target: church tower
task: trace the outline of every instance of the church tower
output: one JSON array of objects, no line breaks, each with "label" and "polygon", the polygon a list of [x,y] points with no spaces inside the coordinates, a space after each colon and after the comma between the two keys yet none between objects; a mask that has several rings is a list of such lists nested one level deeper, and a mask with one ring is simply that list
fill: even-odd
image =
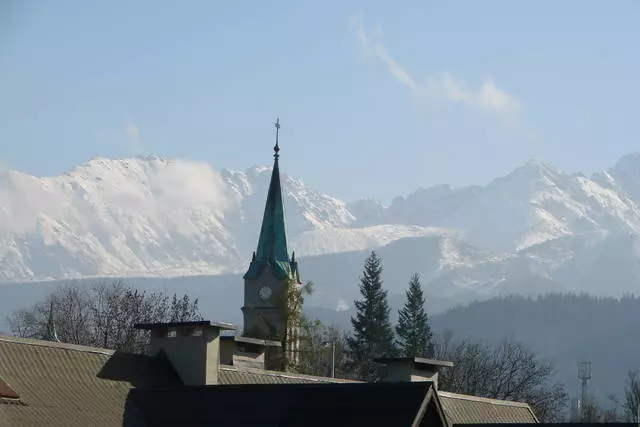
[{"label": "church tower", "polygon": [[286,331],[288,352],[297,348],[297,328],[293,328],[285,311],[291,307],[291,303],[301,288],[297,264],[294,253],[290,258],[288,247],[284,204],[279,169],[279,120],[275,122],[276,132],[276,140],[274,148],[274,163],[257,247],[247,271],[244,276],[244,305],[242,309],[244,320],[243,336],[276,341],[282,341]]}]

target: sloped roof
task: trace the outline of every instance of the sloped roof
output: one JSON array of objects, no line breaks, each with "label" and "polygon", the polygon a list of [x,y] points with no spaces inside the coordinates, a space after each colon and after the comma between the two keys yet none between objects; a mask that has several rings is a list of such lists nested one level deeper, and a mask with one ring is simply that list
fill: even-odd
[{"label": "sloped roof", "polygon": [[0,377],[20,396],[18,404],[0,404],[0,426],[25,427],[84,427],[89,426],[102,427],[123,426],[124,401],[132,386],[160,387],[178,384],[179,379],[171,367],[157,358],[147,356],[115,353],[109,350],[52,342],[0,336]]},{"label": "sloped roof", "polygon": [[437,391],[446,416],[450,424],[489,424],[494,423],[498,424],[513,423],[539,423],[529,405],[525,403],[515,402],[484,398],[447,392],[443,391]]},{"label": "sloped roof", "polygon": [[[136,415],[125,412],[125,403],[131,387],[162,388],[181,386],[182,382],[169,363],[161,358],[127,353],[120,353],[105,349],[54,342],[12,337],[0,336],[0,378],[7,387],[18,395],[20,399],[0,399],[0,426],[25,427],[84,427],[88,426],[103,427],[122,426],[124,417]],[[220,380],[222,384],[285,384],[343,382],[349,381],[222,365],[220,369]]]},{"label": "sloped roof", "polygon": [[[0,336],[0,379],[19,396],[19,400],[11,399],[4,402],[0,398],[0,426],[27,427],[122,426],[127,417],[135,417],[135,411],[125,411],[128,394],[132,387],[151,388],[170,388],[182,385],[181,380],[167,361],[157,357],[114,352],[110,350],[45,341]],[[438,391],[436,397],[441,404],[449,424],[488,423],[536,423],[537,419],[527,404],[501,401]],[[307,384],[340,383],[347,385],[360,382],[232,366],[221,365],[219,378],[221,385],[262,384]]]},{"label": "sloped roof", "polygon": [[448,427],[432,390],[432,382],[377,383],[353,383],[346,384],[325,383],[271,384],[253,384],[186,387],[170,390],[153,390],[135,389],[131,391],[129,404],[134,406],[149,427],[179,426],[183,427],[212,425],[231,426],[343,426],[415,426]]},{"label": "sloped roof", "polygon": [[[515,402],[484,398],[447,392],[438,390],[437,394],[441,403],[448,422],[452,425],[458,424],[525,423],[539,423],[528,403]],[[228,366],[222,365],[220,369],[219,379],[222,384],[267,384],[340,382],[346,383],[359,381],[353,381],[323,377],[313,377],[296,374]]]},{"label": "sloped roof", "polygon": [[336,379],[325,377],[319,377],[275,371],[270,371],[258,369],[225,365],[221,365],[219,369],[219,381],[221,385],[254,384],[312,384],[335,383],[359,383],[361,382],[341,379]]}]

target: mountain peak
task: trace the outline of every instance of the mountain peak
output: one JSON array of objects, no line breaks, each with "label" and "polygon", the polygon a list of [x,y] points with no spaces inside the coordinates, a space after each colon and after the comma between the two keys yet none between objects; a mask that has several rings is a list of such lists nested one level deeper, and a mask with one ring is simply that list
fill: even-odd
[{"label": "mountain peak", "polygon": [[132,157],[118,158],[96,157],[92,158],[85,163],[79,165],[72,169],[70,172],[81,170],[93,169],[97,170],[106,169],[116,169],[132,165],[166,165],[173,162],[158,156],[150,155],[139,155]]},{"label": "mountain peak", "polygon": [[512,172],[505,176],[496,180],[497,182],[501,182],[505,179],[517,179],[518,181],[525,180],[525,181],[543,178],[555,178],[561,175],[563,173],[553,166],[546,163],[536,158],[532,158],[521,166],[513,170]]},{"label": "mountain peak", "polygon": [[[206,161],[144,155],[117,159],[100,157],[92,159],[59,176],[42,178],[11,171],[0,174],[0,247],[16,247],[14,258],[0,257],[0,278],[69,277],[73,275],[135,274],[153,271],[165,274],[169,272],[218,273],[245,261],[254,247],[256,228],[263,211],[271,166],[256,165],[244,170],[216,170]],[[397,199],[388,207],[375,200],[363,200],[347,203],[308,187],[299,179],[281,174],[292,241],[305,248],[297,254],[316,254],[375,247],[398,238],[421,234],[410,227],[440,227],[460,230],[470,243],[502,251],[509,251],[562,236],[575,235],[594,230],[640,230],[640,154],[625,155],[615,167],[620,170],[607,185],[563,173],[537,158],[531,159],[509,174],[482,186],[455,188],[445,185],[426,188]],[[59,271],[49,272],[49,254],[54,248],[59,259]],[[51,220],[43,226],[36,220],[41,217]]]},{"label": "mountain peak", "polygon": [[163,157],[151,154],[141,154],[135,156],[136,159],[147,162],[153,162],[168,163],[167,159],[163,158]]},{"label": "mountain peak", "polygon": [[640,153],[634,152],[624,156],[613,166],[612,171],[620,172],[626,175],[635,176],[640,175]]},{"label": "mountain peak", "polygon": [[541,171],[550,171],[557,174],[558,170],[555,167],[547,163],[536,157],[533,157],[527,161],[524,165],[519,168],[522,169]]},{"label": "mountain peak", "polygon": [[257,176],[267,173],[271,173],[273,166],[271,165],[254,165],[249,168],[246,169],[246,172],[248,175]]}]

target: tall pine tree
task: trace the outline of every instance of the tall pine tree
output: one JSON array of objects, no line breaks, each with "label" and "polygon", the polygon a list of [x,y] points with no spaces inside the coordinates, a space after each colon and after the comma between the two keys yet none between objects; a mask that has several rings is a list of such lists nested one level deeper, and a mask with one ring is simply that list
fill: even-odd
[{"label": "tall pine tree", "polygon": [[427,315],[424,308],[425,301],[421,287],[419,275],[416,273],[411,277],[404,307],[399,312],[399,320],[396,328],[396,332],[399,338],[397,345],[403,357],[431,357],[433,353],[432,333]]},{"label": "tall pine tree", "polygon": [[394,335],[392,326],[389,319],[390,310],[387,299],[387,292],[382,287],[382,259],[373,251],[365,262],[363,273],[361,278],[360,289],[362,300],[354,301],[357,312],[355,317],[351,318],[354,334],[347,340],[353,370],[360,379],[368,381],[374,381],[379,378],[377,366],[372,359],[379,357],[391,357],[396,355],[397,351],[394,344]]}]

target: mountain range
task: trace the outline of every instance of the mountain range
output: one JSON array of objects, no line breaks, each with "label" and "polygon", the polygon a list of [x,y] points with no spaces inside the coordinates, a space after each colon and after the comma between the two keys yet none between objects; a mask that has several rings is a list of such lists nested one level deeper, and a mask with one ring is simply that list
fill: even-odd
[{"label": "mountain range", "polygon": [[[588,177],[578,173],[566,173],[535,159],[482,186],[478,185],[456,188],[446,185],[422,188],[387,205],[368,199],[346,202],[325,194],[286,174],[282,175],[289,236],[305,278],[313,280],[317,292],[311,298],[317,305],[333,309],[346,309],[357,295],[358,275],[367,254],[374,249],[384,257],[385,282],[391,294],[401,294],[412,272],[420,272],[429,297],[446,305],[505,294],[534,294],[568,291],[614,296],[637,292],[640,284],[640,154],[628,154],[607,170]],[[217,170],[207,163],[149,156],[124,159],[97,158],[56,177],[38,177],[12,170],[0,170],[0,282],[18,282],[100,277],[149,277],[162,278],[207,275],[236,280],[248,263],[256,243],[271,167],[253,167],[243,171]]]}]

